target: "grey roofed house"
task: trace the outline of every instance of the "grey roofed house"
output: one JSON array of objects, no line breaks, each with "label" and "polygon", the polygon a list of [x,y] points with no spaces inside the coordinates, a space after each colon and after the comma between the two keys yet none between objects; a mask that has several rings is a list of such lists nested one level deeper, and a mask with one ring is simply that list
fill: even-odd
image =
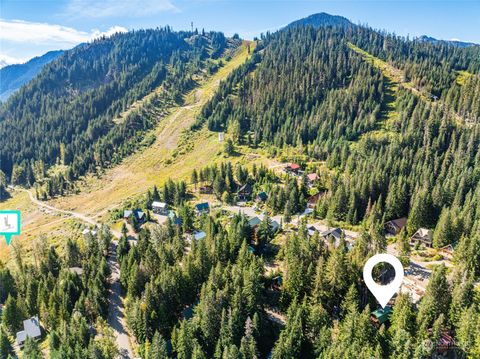
[{"label": "grey roofed house", "polygon": [[16,336],[16,340],[18,344],[19,345],[23,345],[27,337],[34,339],[38,339],[41,335],[41,331],[38,316],[36,316],[29,319],[23,321],[24,330],[22,331],[17,332]]},{"label": "grey roofed house", "polygon": [[343,230],[339,228],[334,228],[321,232],[320,236],[321,235],[324,239],[332,238],[336,240],[334,241],[340,240],[341,237],[343,233]]},{"label": "grey roofed house", "polygon": [[259,217],[255,216],[255,217],[250,218],[248,222],[249,226],[253,228],[257,227],[261,222],[261,219]]},{"label": "grey roofed house", "polygon": [[280,227],[280,225],[277,221],[273,220],[271,223],[271,227],[274,232],[278,231]]},{"label": "grey roofed house", "polygon": [[202,231],[196,231],[198,232],[194,232],[193,237],[196,241],[200,240],[205,239],[207,235],[206,236],[206,232]]},{"label": "grey roofed house", "polygon": [[312,225],[307,227],[307,232],[309,236],[313,236],[316,232],[318,232],[317,228],[316,228]]},{"label": "grey roofed house", "polygon": [[168,207],[167,203],[157,201],[153,201],[155,202],[152,202],[152,209],[154,213],[162,215],[168,215]]},{"label": "grey roofed house", "polygon": [[419,243],[423,244],[427,247],[432,247],[432,243],[433,239],[431,230],[423,228],[419,228],[415,233],[410,239],[410,244],[413,245],[417,243]]}]

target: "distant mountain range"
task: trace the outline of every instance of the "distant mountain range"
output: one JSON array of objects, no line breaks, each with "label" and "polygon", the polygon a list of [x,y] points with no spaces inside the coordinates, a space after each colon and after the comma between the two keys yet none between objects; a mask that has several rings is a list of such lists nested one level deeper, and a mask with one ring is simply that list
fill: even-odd
[{"label": "distant mountain range", "polygon": [[51,51],[41,56],[33,58],[24,64],[15,64],[6,66],[0,69],[0,101],[6,101],[10,95],[32,79],[39,73],[46,64],[54,60],[63,54],[63,50],[58,50],[56,51]]},{"label": "distant mountain range", "polygon": [[456,40],[441,40],[425,35],[423,35],[418,38],[415,40],[423,42],[440,43],[445,43],[453,45],[460,47],[465,47],[478,46],[480,45],[475,43],[469,42],[464,42]]}]

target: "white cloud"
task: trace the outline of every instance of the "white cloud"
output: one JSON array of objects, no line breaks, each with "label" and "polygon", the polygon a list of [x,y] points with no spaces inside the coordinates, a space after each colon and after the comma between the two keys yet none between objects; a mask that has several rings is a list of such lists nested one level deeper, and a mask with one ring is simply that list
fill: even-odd
[{"label": "white cloud", "polygon": [[94,29],[89,32],[54,24],[30,22],[19,20],[10,20],[0,19],[0,40],[9,41],[19,43],[42,44],[57,44],[60,46],[71,46],[94,39],[103,35],[110,35],[116,32],[127,32],[126,28],[119,26],[114,26],[104,32]]},{"label": "white cloud", "polygon": [[0,68],[4,67],[8,65],[14,64],[23,63],[27,60],[23,58],[16,58],[5,54],[1,54],[0,52]]},{"label": "white cloud", "polygon": [[119,17],[124,16],[135,17],[139,17],[155,15],[164,12],[179,12],[179,9],[173,4],[171,0],[130,0],[126,1],[110,0],[105,0],[101,1],[95,0],[72,0],[67,8],[67,14],[74,16],[97,18],[106,17]]}]

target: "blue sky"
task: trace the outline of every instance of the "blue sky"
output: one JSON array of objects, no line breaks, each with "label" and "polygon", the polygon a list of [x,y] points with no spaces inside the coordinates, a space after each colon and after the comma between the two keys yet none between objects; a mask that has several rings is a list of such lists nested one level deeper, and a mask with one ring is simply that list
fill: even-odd
[{"label": "blue sky", "polygon": [[290,22],[317,12],[324,12],[344,16],[356,23],[367,24],[375,28],[385,29],[396,34],[413,37],[425,34],[442,39],[455,39],[480,43],[480,0],[449,1],[429,0],[403,1],[378,0],[374,1],[352,0],[323,1],[319,0],[278,0],[128,0],[0,0],[0,61],[19,62],[55,49],[67,49],[103,34],[134,29],[170,25],[175,29],[188,29],[192,20],[195,27],[222,31],[229,35],[238,33],[245,38],[251,38],[263,32],[276,30]]}]

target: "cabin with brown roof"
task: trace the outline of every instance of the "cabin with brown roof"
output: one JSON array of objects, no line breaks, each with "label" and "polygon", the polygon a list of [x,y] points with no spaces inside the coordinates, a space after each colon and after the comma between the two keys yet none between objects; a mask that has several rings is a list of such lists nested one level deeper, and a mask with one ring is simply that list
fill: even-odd
[{"label": "cabin with brown roof", "polygon": [[314,195],[309,197],[307,201],[307,208],[311,208],[311,209],[315,208],[317,203],[319,200],[321,194],[319,193],[318,193]]},{"label": "cabin with brown roof", "polygon": [[202,194],[212,194],[213,192],[213,187],[210,185],[204,185],[199,188],[199,193]]},{"label": "cabin with brown roof", "polygon": [[405,227],[407,220],[406,216],[398,219],[391,220],[385,223],[385,228],[386,232],[393,235],[396,235]]}]

